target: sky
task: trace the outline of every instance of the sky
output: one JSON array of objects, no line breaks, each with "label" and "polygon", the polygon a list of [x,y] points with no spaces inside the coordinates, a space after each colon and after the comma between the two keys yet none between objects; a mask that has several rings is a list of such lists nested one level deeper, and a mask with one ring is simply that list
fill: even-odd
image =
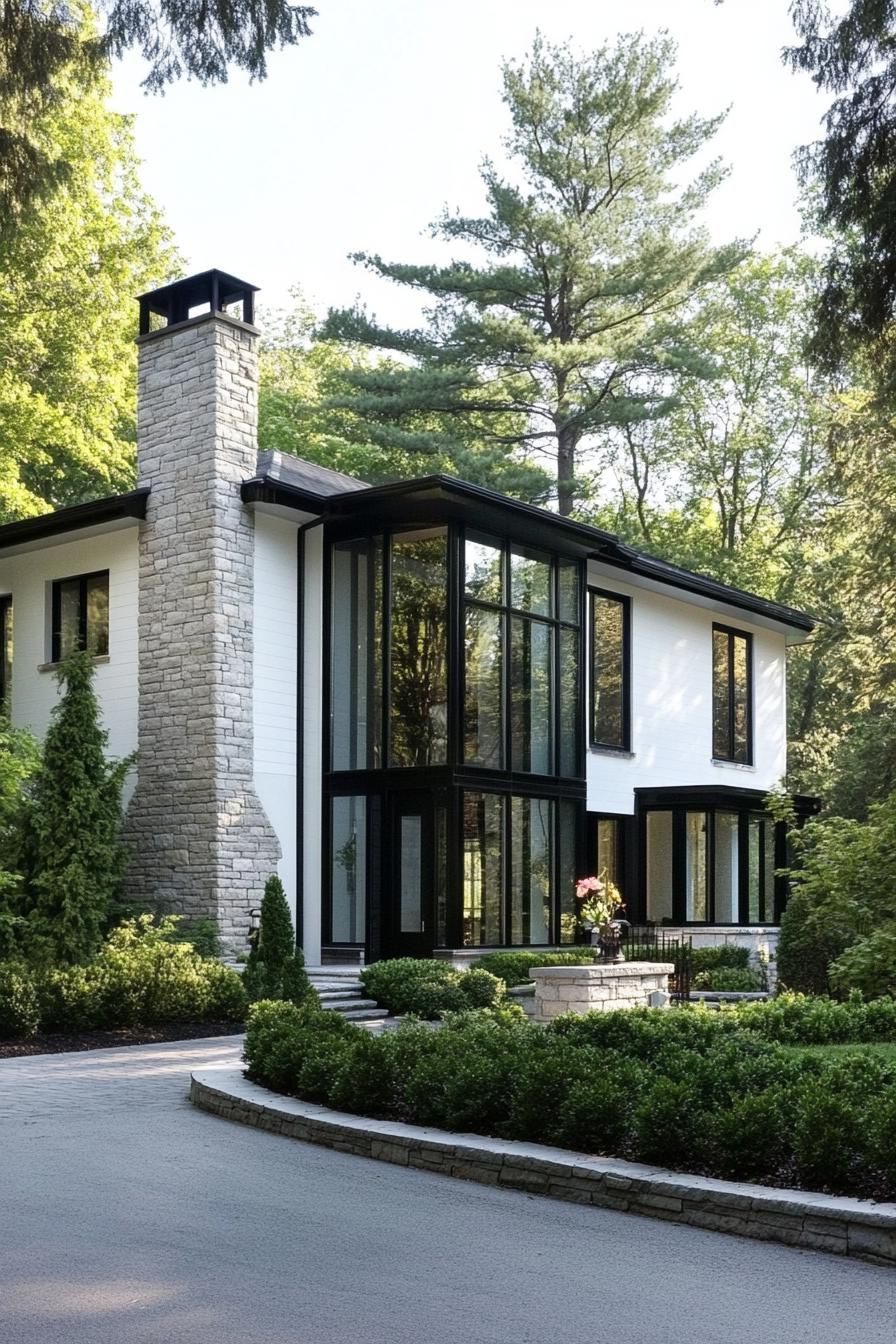
[{"label": "sky", "polygon": [[704,213],[715,240],[756,235],[762,249],[797,240],[801,231],[792,156],[795,146],[817,138],[826,104],[806,76],[785,70],[779,53],[793,39],[785,0],[627,0],[623,6],[602,0],[318,0],[313,37],[271,57],[267,81],[252,85],[240,74],[218,88],[181,81],[162,96],[142,93],[143,63],[131,55],[115,69],[115,107],[133,114],[144,185],[162,208],[191,272],[216,266],[261,287],[262,305],[285,306],[291,287],[299,285],[318,313],[363,299],[380,320],[398,325],[416,320],[417,301],[347,260],[349,252],[365,251],[403,262],[445,260],[444,245],[431,240],[426,227],[446,205],[476,214],[484,202],[477,168],[484,154],[499,158],[508,120],[500,96],[500,62],[525,55],[538,28],[549,39],[594,49],[623,31],[667,29],[679,46],[679,113],[709,115],[731,108],[713,146],[732,171]]}]

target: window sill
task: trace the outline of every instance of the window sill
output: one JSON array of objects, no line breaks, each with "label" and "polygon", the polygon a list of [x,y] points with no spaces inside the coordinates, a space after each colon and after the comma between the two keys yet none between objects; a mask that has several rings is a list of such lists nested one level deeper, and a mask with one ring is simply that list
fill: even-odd
[{"label": "window sill", "polygon": [[721,758],[711,758],[711,763],[713,766],[745,772],[751,772],[755,773],[757,767],[753,764],[749,764],[732,761]]},{"label": "window sill", "polygon": [[[57,662],[49,662],[38,665],[36,670],[40,673],[47,673],[54,672],[64,666],[64,661]],[[94,665],[104,665],[110,663],[110,655],[97,655],[93,656],[92,661]]]},{"label": "window sill", "polygon": [[625,748],[620,748],[599,744],[590,744],[588,749],[590,754],[611,756],[612,757],[626,759],[634,759],[636,755],[635,751]]}]

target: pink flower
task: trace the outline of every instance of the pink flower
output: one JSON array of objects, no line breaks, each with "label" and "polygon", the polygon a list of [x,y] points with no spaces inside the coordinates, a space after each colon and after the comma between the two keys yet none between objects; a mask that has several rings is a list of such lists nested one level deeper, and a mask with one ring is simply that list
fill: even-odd
[{"label": "pink flower", "polygon": [[576,894],[579,899],[584,900],[592,892],[601,893],[604,889],[604,885],[597,877],[589,876],[578,880],[576,884]]}]

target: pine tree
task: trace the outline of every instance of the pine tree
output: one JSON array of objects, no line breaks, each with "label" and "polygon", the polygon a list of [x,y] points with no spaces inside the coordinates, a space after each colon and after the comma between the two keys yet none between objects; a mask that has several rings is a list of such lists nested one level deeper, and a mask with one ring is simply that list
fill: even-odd
[{"label": "pine tree", "polygon": [[[637,34],[587,55],[537,39],[528,61],[503,67],[504,98],[512,123],[506,142],[512,176],[504,177],[489,159],[481,166],[489,213],[476,219],[447,212],[431,227],[432,234],[460,247],[462,257],[443,266],[394,263],[362,253],[354,257],[376,275],[414,289],[432,300],[426,329],[399,331],[379,326],[362,310],[331,313],[323,334],[399,355],[398,368],[356,372],[353,408],[372,423],[411,430],[413,417],[426,413],[477,421],[500,444],[523,443],[554,458],[560,513],[571,513],[581,489],[575,474],[586,445],[608,429],[662,414],[674,404],[669,386],[679,372],[710,373],[712,368],[688,339],[687,305],[707,282],[729,272],[746,253],[742,243],[714,249],[696,221],[699,209],[725,174],[716,161],[681,186],[688,161],[706,147],[722,118],[672,120],[675,46],[665,35],[652,40]],[[523,431],[507,423],[508,416],[525,418]]]},{"label": "pine tree", "polygon": [[243,978],[247,993],[252,1000],[265,999],[288,1000],[298,1004],[308,999],[313,993],[305,970],[303,953],[296,945],[294,926],[282,882],[277,875],[271,875],[266,882],[260,912],[260,927],[257,940],[250,953]]},{"label": "pine tree", "polygon": [[128,854],[120,838],[122,815],[122,788],[133,757],[110,763],[106,758],[107,734],[102,727],[93,683],[94,669],[92,657],[84,651],[70,655],[57,674],[64,689],[44,741],[41,762],[33,780],[25,816],[24,910],[29,926],[29,946],[35,957],[61,963],[75,963],[90,958],[101,944],[111,902],[118,896]]}]

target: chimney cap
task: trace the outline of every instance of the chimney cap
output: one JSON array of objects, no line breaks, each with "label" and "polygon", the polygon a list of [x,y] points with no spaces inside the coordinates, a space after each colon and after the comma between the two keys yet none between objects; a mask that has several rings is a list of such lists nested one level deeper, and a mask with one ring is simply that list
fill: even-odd
[{"label": "chimney cap", "polygon": [[191,309],[207,305],[210,312],[216,313],[235,303],[242,303],[241,319],[250,325],[254,318],[254,295],[259,288],[218,269],[212,269],[174,282],[138,296],[140,317],[139,326],[140,336],[150,332],[150,320],[152,313],[164,317],[168,326],[188,320]]}]

